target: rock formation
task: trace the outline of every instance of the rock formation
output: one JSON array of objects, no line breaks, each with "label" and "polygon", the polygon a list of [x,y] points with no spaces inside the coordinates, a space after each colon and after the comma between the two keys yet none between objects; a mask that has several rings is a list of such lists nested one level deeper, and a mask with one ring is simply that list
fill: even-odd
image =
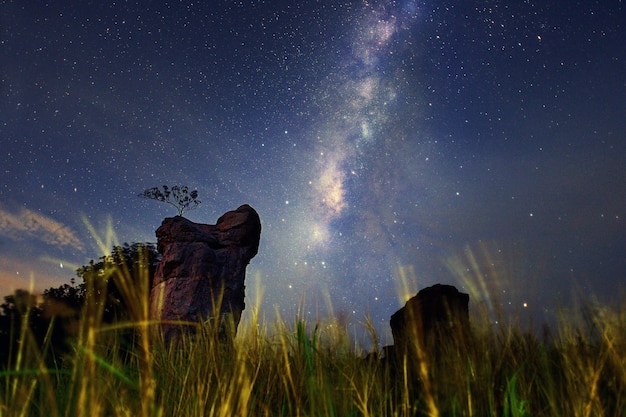
[{"label": "rock formation", "polygon": [[156,271],[150,294],[150,318],[163,321],[162,328],[167,343],[179,335],[184,326],[166,323],[166,321],[178,321],[197,322],[212,319],[219,320],[220,337],[234,336],[245,306],[244,299],[246,266],[257,253],[260,239],[261,227],[260,219],[256,211],[248,205],[242,205],[234,211],[227,212],[219,218],[216,225],[198,224],[180,216],[165,219],[156,232],[158,241],[157,248],[162,255],[162,259]]},{"label": "rock formation", "polygon": [[396,352],[399,348],[404,351],[410,346],[417,344],[422,347],[435,346],[441,343],[446,343],[452,340],[462,338],[469,332],[469,314],[468,309],[469,295],[458,291],[454,286],[437,284],[419,291],[416,296],[408,300],[405,306],[392,315],[390,322]]},{"label": "rock formation", "polygon": [[[454,286],[437,284],[420,291],[399,310],[391,316],[390,323],[395,345],[383,348],[383,363],[389,373],[392,386],[405,391],[408,398],[414,398],[416,402],[420,401],[425,395],[440,399],[450,399],[458,394],[456,381],[464,381],[467,375],[469,352],[473,346],[471,331],[469,325],[469,295],[459,292]],[[437,409],[440,416],[455,415],[455,408],[450,401],[438,401]],[[419,412],[415,415],[427,415]]]}]

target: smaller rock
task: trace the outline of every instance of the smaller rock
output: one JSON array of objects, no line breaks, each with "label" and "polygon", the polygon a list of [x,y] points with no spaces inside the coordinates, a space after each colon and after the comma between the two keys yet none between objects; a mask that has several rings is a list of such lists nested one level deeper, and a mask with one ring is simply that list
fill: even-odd
[{"label": "smaller rock", "polygon": [[454,286],[438,284],[419,291],[417,295],[408,300],[405,306],[392,315],[390,322],[395,348],[405,351],[409,346],[417,343],[421,346],[433,346],[447,342],[451,339],[456,338],[469,332],[469,313],[468,309],[469,295],[458,291]]}]

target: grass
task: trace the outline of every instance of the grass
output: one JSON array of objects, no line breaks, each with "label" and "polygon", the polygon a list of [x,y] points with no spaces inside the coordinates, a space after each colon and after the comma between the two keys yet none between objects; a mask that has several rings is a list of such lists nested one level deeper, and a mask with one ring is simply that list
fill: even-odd
[{"label": "grass", "polygon": [[[157,324],[147,321],[106,326],[99,322],[96,302],[86,308],[79,335],[70,354],[51,363],[45,360],[47,345],[39,346],[30,339],[27,325],[18,330],[22,341],[10,368],[0,372],[0,415],[7,416],[273,416],[499,416],[507,417],[538,416],[626,416],[626,344],[625,311],[592,309],[587,321],[573,323],[564,319],[550,340],[542,340],[514,325],[497,327],[473,325],[471,342],[459,346],[454,340],[433,350],[431,346],[421,346],[420,354],[391,359],[365,359],[340,328],[329,329],[296,317],[293,323],[278,320],[270,329],[255,321],[242,329],[232,345],[220,342],[215,328],[209,324],[199,325],[195,337],[184,337],[176,347],[167,347],[149,334]],[[130,326],[137,330],[136,346],[129,354],[122,351],[121,336]]]},{"label": "grass", "polygon": [[[115,279],[129,307],[129,322],[107,325],[102,322],[103,291],[90,291],[79,324],[71,352],[60,358],[50,354],[50,338],[35,343],[25,319],[23,327],[13,330],[21,342],[11,354],[11,367],[0,371],[0,416],[144,416],[335,416],[339,417],[470,416],[490,417],[563,416],[571,417],[626,416],[626,306],[611,310],[589,302],[579,309],[580,315],[565,314],[551,335],[541,338],[513,323],[494,326],[481,314],[471,318],[472,328],[469,336],[449,337],[435,346],[428,340],[411,347],[410,354],[367,358],[358,346],[352,345],[345,329],[335,323],[331,326],[297,317],[290,321],[279,319],[270,324],[262,322],[254,310],[248,323],[243,322],[233,343],[221,343],[215,323],[197,324],[195,336],[183,336],[177,345],[166,346],[158,336],[159,323],[148,320],[146,277],[130,277],[127,270],[115,269],[107,272],[109,279]],[[378,348],[378,337],[371,322],[366,320],[364,324],[374,347]],[[130,330],[134,336],[133,348],[128,349],[127,336]]]}]

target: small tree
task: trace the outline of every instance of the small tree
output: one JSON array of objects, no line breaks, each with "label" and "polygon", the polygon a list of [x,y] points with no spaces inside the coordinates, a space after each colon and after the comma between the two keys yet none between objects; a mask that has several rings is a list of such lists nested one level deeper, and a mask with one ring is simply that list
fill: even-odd
[{"label": "small tree", "polygon": [[162,187],[155,187],[144,190],[139,196],[167,203],[175,207],[178,211],[178,216],[182,216],[185,210],[191,210],[196,208],[202,202],[197,199],[198,195],[198,191],[196,190],[189,191],[189,187],[175,185],[170,188],[164,184]]}]

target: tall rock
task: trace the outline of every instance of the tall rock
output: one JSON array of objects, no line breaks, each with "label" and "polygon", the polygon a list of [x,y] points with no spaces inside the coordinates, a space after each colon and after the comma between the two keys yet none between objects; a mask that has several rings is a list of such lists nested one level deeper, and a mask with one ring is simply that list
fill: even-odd
[{"label": "tall rock", "polygon": [[156,232],[158,241],[157,248],[162,255],[162,260],[156,271],[150,294],[150,315],[152,319],[164,321],[162,328],[167,343],[179,335],[184,326],[166,323],[169,321],[197,322],[212,319],[219,320],[220,336],[227,337],[230,332],[236,332],[244,307],[246,266],[257,253],[260,239],[261,227],[260,219],[256,211],[250,206],[246,204],[221,216],[215,225],[195,223],[181,216],[166,218]]}]

